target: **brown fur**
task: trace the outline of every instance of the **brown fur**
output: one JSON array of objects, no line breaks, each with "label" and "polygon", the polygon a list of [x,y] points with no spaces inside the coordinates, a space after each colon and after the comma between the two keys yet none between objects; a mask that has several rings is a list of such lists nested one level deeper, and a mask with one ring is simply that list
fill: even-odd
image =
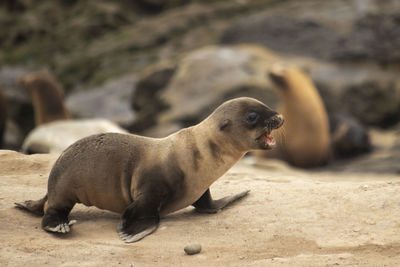
[{"label": "brown fur", "polygon": [[35,125],[38,126],[42,124],[58,120],[69,119],[70,115],[66,108],[64,104],[64,91],[61,85],[47,72],[36,72],[38,73],[33,73],[26,76],[21,79],[21,83],[27,88],[32,100],[33,105],[35,114]]},{"label": "brown fur", "polygon": [[[281,126],[282,120],[277,114],[259,101],[249,98],[238,98],[224,103],[202,122],[195,126],[184,129],[165,138],[157,139],[134,135],[111,133],[95,135],[82,139],[71,146],[58,158],[50,174],[48,185],[48,206],[41,224],[45,230],[59,232],[57,227],[61,224],[63,233],[69,231],[68,215],[75,203],[82,203],[86,205],[122,213],[122,222],[118,231],[125,242],[135,242],[154,231],[158,224],[159,216],[173,212],[192,204],[204,212],[213,212],[246,195],[247,191],[232,197],[214,201],[210,197],[208,189],[213,182],[221,176],[241,158],[248,150],[269,148],[257,139],[261,134]],[[43,204],[43,199],[37,202],[28,202],[18,203],[17,206],[36,212]],[[247,118],[249,113],[258,113],[258,119],[250,123]]]},{"label": "brown fur", "polygon": [[329,127],[329,122],[326,110],[322,100],[312,81],[306,74],[296,67],[287,67],[276,65],[270,73],[270,78],[277,88],[281,98],[281,106],[279,109],[285,118],[285,123],[284,127],[275,133],[277,141],[277,148],[274,152],[275,156],[268,152],[263,152],[257,153],[257,155],[279,157],[296,166],[303,167],[311,167],[326,164],[331,154]]}]

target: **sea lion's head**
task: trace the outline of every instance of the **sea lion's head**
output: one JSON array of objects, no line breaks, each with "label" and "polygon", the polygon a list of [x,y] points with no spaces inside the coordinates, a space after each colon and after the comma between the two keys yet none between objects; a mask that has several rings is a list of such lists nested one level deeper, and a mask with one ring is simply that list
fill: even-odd
[{"label": "sea lion's head", "polygon": [[40,71],[23,76],[19,81],[20,85],[26,89],[30,95],[35,112],[35,122],[36,126],[56,120],[65,119],[69,119],[70,115],[64,104],[64,89],[55,79],[51,74],[46,71]]},{"label": "sea lion's head", "polygon": [[314,85],[312,80],[307,73],[298,67],[282,63],[275,63],[272,67],[270,71],[267,75],[272,83],[277,88],[280,93],[284,94],[292,95],[297,92],[304,95],[304,92],[313,91],[317,91]]},{"label": "sea lion's head", "polygon": [[271,134],[272,131],[281,127],[284,121],[283,116],[272,110],[267,106],[261,102],[255,99],[246,97],[240,97],[226,102],[217,108],[213,114],[216,118],[219,127],[219,131],[223,132],[229,140],[238,148],[245,151],[261,149],[270,149],[275,145],[275,141]]}]

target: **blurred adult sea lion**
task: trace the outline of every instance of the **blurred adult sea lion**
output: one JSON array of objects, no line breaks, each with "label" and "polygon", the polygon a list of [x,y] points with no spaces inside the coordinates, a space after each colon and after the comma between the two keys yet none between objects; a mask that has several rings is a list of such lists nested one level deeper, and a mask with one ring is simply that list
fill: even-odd
[{"label": "blurred adult sea lion", "polygon": [[32,99],[35,115],[35,121],[36,127],[27,135],[22,146],[22,152],[27,153],[60,153],[70,145],[76,141],[89,135],[108,132],[127,133],[127,131],[111,121],[104,119],[72,119],[64,104],[64,91],[61,85],[57,83],[53,77],[47,72],[38,72],[27,75],[21,79],[21,83],[28,91]]},{"label": "blurred adult sea lion", "polygon": [[257,156],[276,157],[287,161],[292,165],[300,167],[311,167],[323,165],[327,162],[331,155],[331,143],[328,116],[324,104],[311,79],[297,67],[291,66],[286,66],[279,64],[275,64],[268,75],[272,82],[278,90],[281,100],[281,105],[279,110],[285,118],[285,124],[280,131],[273,132],[277,141],[277,147],[276,151],[261,151],[256,153]]}]

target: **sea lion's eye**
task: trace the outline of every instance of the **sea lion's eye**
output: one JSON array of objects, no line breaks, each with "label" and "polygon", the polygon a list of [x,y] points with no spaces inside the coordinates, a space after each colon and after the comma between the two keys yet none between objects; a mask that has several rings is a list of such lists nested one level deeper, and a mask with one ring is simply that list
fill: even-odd
[{"label": "sea lion's eye", "polygon": [[247,117],[248,122],[253,123],[255,123],[257,120],[259,116],[257,113],[253,112],[252,112],[248,114]]}]

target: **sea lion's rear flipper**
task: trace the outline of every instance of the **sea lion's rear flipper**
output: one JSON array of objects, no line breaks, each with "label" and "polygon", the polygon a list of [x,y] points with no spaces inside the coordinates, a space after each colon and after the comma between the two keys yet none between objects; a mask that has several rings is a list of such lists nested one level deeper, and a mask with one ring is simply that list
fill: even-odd
[{"label": "sea lion's rear flipper", "polygon": [[47,195],[45,195],[42,199],[34,201],[35,200],[29,200],[22,202],[18,202],[14,203],[17,208],[23,209],[31,212],[37,215],[42,216],[44,215],[44,206],[47,200]]},{"label": "sea lion's rear flipper", "polygon": [[136,242],[140,240],[146,236],[152,233],[158,228],[159,222],[159,217],[158,210],[159,204],[155,203],[151,203],[147,202],[142,199],[138,199],[129,205],[125,210],[122,216],[122,220],[117,227],[117,231],[122,240],[127,243],[131,243]]},{"label": "sea lion's rear flipper", "polygon": [[235,195],[225,197],[221,199],[217,200],[213,200],[211,196],[210,191],[208,188],[207,190],[196,202],[192,204],[196,209],[197,212],[204,213],[216,213],[218,212],[227,206],[242,198],[247,195],[250,191],[251,190],[247,190]]}]

